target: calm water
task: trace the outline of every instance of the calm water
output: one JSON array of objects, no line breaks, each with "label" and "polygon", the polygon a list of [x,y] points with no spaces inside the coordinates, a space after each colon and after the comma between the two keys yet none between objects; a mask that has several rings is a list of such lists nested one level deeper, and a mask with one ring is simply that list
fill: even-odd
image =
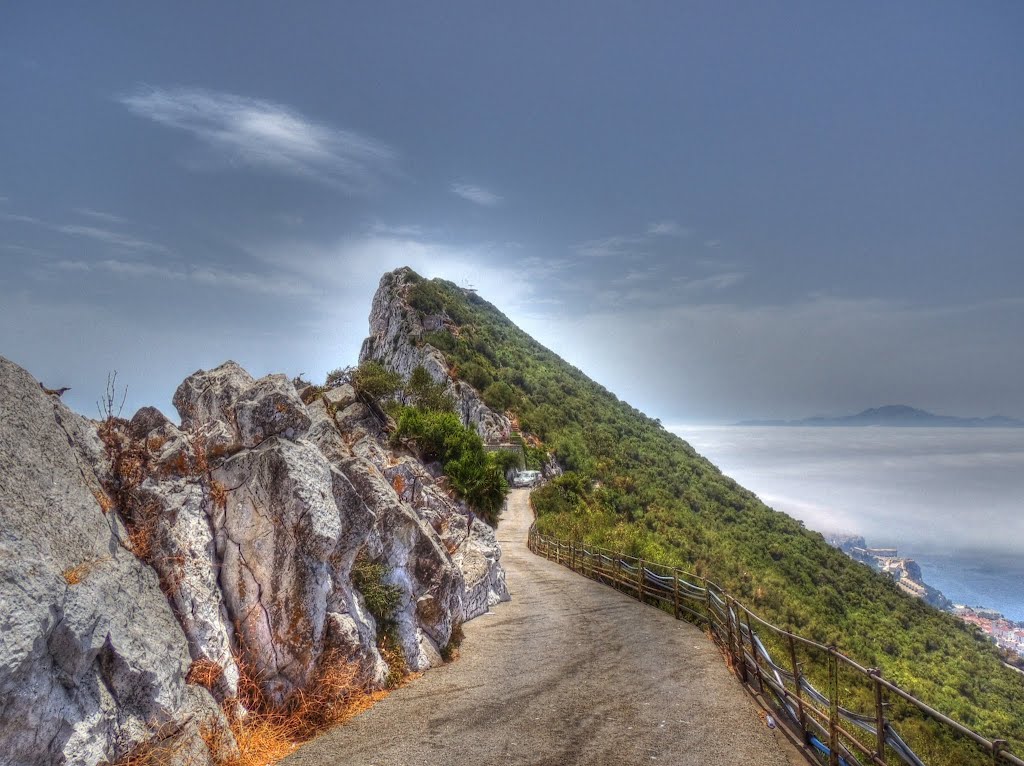
[{"label": "calm water", "polygon": [[803,428],[682,426],[671,427],[728,475],[759,495],[764,502],[805,522],[808,527],[823,532],[846,532],[864,536],[870,545],[899,547],[901,555],[916,558],[927,581],[955,602],[995,608],[1014,620],[1024,620],[1024,429],[904,428]]}]

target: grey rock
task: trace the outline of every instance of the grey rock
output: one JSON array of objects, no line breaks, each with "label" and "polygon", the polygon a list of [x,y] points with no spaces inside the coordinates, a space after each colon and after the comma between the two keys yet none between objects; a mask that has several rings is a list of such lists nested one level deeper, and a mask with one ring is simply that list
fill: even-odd
[{"label": "grey rock", "polygon": [[132,418],[128,427],[128,433],[134,440],[143,440],[154,430],[167,426],[171,422],[157,407],[147,406],[139,409]]},{"label": "grey rock", "polygon": [[182,429],[189,430],[201,425],[217,421],[225,423],[230,430],[237,431],[235,420],[234,405],[243,392],[255,382],[251,375],[233,361],[227,361],[211,371],[199,370],[184,380],[174,394],[172,401],[180,416]]},{"label": "grey rock", "polygon": [[[174,395],[184,426],[177,427],[152,407],[104,427],[108,445],[98,437],[97,425],[71,412],[16,366],[0,359],[0,663],[0,739],[7,748],[0,763],[93,765],[149,742],[164,763],[203,766],[211,757],[202,741],[201,728],[222,730],[224,747],[234,747],[221,706],[244,715],[237,699],[243,674],[249,672],[269,700],[280,703],[312,683],[325,662],[352,662],[366,683],[380,686],[390,671],[377,646],[378,626],[351,574],[358,558],[383,565],[384,580],[400,594],[393,619],[407,667],[419,671],[438,664],[456,626],[507,596],[494,535],[451,496],[423,465],[387,444],[387,420],[380,420],[343,385],[304,406],[284,375],[255,380],[233,362],[189,377]],[[220,670],[202,681],[209,689],[185,682],[195,662]],[[130,456],[131,476],[122,473]]]},{"label": "grey rock", "polygon": [[357,400],[356,394],[352,386],[348,384],[344,384],[327,391],[323,393],[323,398],[329,406],[335,410],[343,410]]},{"label": "grey rock", "polygon": [[210,717],[223,724],[219,710],[205,691],[187,688],[184,678],[190,661],[184,634],[160,590],[155,573],[118,544],[123,534],[115,514],[104,514],[93,492],[99,483],[91,463],[103,463],[95,437],[85,437],[93,426],[55,399],[45,396],[26,371],[0,358],[0,605],[0,736],[5,764],[91,764],[118,758],[170,726]]},{"label": "grey rock", "polygon": [[214,516],[216,548],[221,564],[220,580],[229,619],[236,626],[239,649],[269,698],[279,703],[311,680],[322,650],[328,595],[334,587],[329,559],[339,545],[343,525],[332,491],[331,466],[313,445],[272,436],[257,449],[236,454],[213,472],[214,480],[229,488],[224,509]]},{"label": "grey rock", "polygon": [[218,581],[220,566],[215,547],[210,517],[215,502],[205,484],[197,477],[174,477],[159,481],[149,478],[136,490],[140,512],[145,516],[138,521],[148,525],[150,551],[146,558],[158,573],[168,598],[187,638],[192,661],[208,661],[222,671],[210,689],[219,701],[237,698],[240,672],[232,652],[233,633]]},{"label": "grey rock", "polygon": [[239,396],[234,408],[235,419],[243,446],[251,448],[257,446],[269,437],[280,435],[290,439],[296,438],[309,428],[311,421],[304,405],[287,376],[279,374],[266,376],[257,381]]}]

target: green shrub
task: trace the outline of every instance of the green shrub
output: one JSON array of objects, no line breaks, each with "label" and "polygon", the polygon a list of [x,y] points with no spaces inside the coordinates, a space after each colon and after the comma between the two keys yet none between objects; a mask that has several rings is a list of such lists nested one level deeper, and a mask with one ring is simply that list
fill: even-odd
[{"label": "green shrub", "polygon": [[456,493],[477,513],[492,526],[496,525],[508,488],[504,475],[503,458],[497,457],[497,453],[486,453],[482,440],[475,430],[464,426],[456,413],[443,411],[427,411],[412,407],[404,407],[397,418],[397,428],[393,440],[411,442],[421,459],[428,462],[440,462]]},{"label": "green shrub", "polygon": [[331,389],[350,382],[355,371],[353,367],[345,367],[343,368],[336,368],[328,373],[325,382],[325,388]]},{"label": "green shrub", "polygon": [[454,399],[447,393],[445,384],[434,381],[427,371],[423,366],[417,366],[412,372],[409,379],[404,386],[404,394],[414,405],[420,409],[439,412],[454,411]]},{"label": "green shrub", "polygon": [[388,369],[378,362],[374,361],[364,361],[354,372],[351,377],[352,385],[356,392],[373,400],[379,400],[393,396],[402,386],[402,378],[399,374]]},{"label": "green shrub", "polygon": [[483,391],[483,399],[486,405],[492,409],[501,412],[505,411],[511,408],[515,402],[516,398],[514,389],[507,383],[503,381],[494,382]]},{"label": "green shrub", "polygon": [[435,283],[431,281],[420,281],[411,288],[408,298],[411,306],[423,314],[427,315],[440,314],[444,309],[445,302],[443,294]]},{"label": "green shrub", "polygon": [[373,616],[376,624],[378,648],[389,669],[385,684],[387,688],[395,688],[409,672],[408,665],[399,638],[395,616],[401,601],[402,592],[399,587],[386,582],[387,570],[383,563],[369,560],[361,553],[357,558],[351,573],[353,585],[361,593],[367,609]]}]

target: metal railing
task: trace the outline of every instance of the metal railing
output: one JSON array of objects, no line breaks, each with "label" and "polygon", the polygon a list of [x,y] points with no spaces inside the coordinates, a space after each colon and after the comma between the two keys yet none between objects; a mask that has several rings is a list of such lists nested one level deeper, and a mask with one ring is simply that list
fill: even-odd
[{"label": "metal railing", "polygon": [[[530,550],[587,577],[613,586],[640,600],[671,611],[675,617],[702,625],[723,651],[727,662],[743,683],[773,698],[778,712],[829,766],[892,765],[925,766],[925,760],[894,730],[890,709],[899,706],[920,720],[938,742],[952,734],[975,745],[979,763],[1024,765],[1024,760],[1011,752],[1005,739],[989,740],[924,703],[885,678],[879,669],[864,667],[838,650],[777,627],[755,614],[716,584],[700,576],[594,546],[559,540],[539,534],[534,524],[530,529],[528,543]],[[827,692],[820,692],[811,682],[810,675],[827,685]],[[840,689],[845,693],[845,704],[840,698]],[[910,716],[902,715],[904,724]]]}]

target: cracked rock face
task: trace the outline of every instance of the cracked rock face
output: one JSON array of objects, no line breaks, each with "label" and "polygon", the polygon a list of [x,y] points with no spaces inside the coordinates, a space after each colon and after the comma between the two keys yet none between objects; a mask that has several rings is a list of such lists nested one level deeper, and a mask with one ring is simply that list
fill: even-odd
[{"label": "cracked rock face", "polygon": [[167,764],[212,764],[199,727],[226,728],[225,710],[241,714],[240,688],[246,676],[257,684],[266,700],[279,704],[314,681],[326,662],[354,663],[366,684],[382,685],[390,670],[378,647],[379,624],[352,579],[357,561],[373,562],[397,593],[395,612],[388,617],[409,670],[422,670],[438,663],[455,627],[508,596],[492,531],[443,490],[416,459],[391,449],[381,425],[344,385],[305,405],[284,375],[254,379],[233,361],[188,377],[174,394],[182,428],[150,407],[104,431],[46,395],[25,371],[0,358],[0,604],[0,739],[7,748],[0,761],[22,764],[96,764],[121,757],[142,743],[168,736]]},{"label": "cracked rock face", "polygon": [[105,469],[103,453],[92,425],[43,392],[27,372],[0,357],[0,605],[0,723],[1,761],[14,764],[93,764],[116,759],[160,733],[176,732],[182,748],[166,762],[182,763],[180,752],[193,751],[197,765],[211,762],[197,735],[200,724],[226,725],[219,708],[206,690],[185,685],[190,659],[185,634],[161,590],[155,573],[124,547],[124,529],[114,513],[105,514],[98,501],[103,489],[97,471]]},{"label": "cracked rock face", "polygon": [[486,443],[495,444],[507,442],[511,432],[511,423],[508,417],[487,407],[473,388],[464,382],[451,380],[445,359],[439,350],[427,343],[414,344],[414,339],[421,339],[424,333],[443,326],[442,317],[427,317],[421,320],[418,313],[408,302],[406,296],[411,283],[407,280],[412,273],[407,267],[383,275],[372,303],[370,318],[370,334],[363,344],[359,361],[374,360],[399,373],[407,380],[416,366],[422,366],[436,382],[445,384],[465,425],[474,427]]}]

